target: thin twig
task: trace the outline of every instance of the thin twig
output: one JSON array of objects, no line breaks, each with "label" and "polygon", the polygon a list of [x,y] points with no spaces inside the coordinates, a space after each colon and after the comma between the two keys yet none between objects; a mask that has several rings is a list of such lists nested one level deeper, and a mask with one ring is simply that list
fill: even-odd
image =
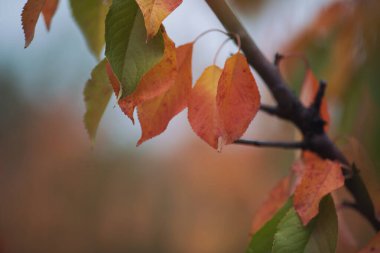
[{"label": "thin twig", "polygon": [[307,145],[303,142],[268,142],[264,141],[246,140],[240,139],[236,141],[233,143],[238,144],[251,146],[260,147],[274,148],[291,149],[304,149],[306,146]]}]

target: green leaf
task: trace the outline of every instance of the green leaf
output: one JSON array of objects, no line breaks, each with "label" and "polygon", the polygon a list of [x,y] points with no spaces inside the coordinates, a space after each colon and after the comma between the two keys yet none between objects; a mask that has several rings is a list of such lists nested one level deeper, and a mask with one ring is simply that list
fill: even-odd
[{"label": "green leaf", "polygon": [[275,253],[335,253],[338,229],[337,217],[334,203],[330,195],[329,195],[323,199],[320,204],[320,211],[317,217],[310,222],[306,227],[304,227],[294,208],[290,209],[278,225],[276,233],[274,237],[272,252]]},{"label": "green leaf", "polygon": [[91,79],[87,81],[84,91],[84,98],[86,106],[86,112],[84,116],[84,122],[90,138],[94,142],[99,123],[112,95],[112,88],[107,74],[106,69],[107,60],[104,59],[94,68],[91,75]]},{"label": "green leaf", "polygon": [[118,78],[121,84],[121,90],[118,97],[122,98],[133,93],[141,79],[150,69],[160,61],[163,56],[164,50],[164,42],[161,30],[150,42],[146,42],[146,31],[143,16],[135,0],[114,0],[106,18],[106,31],[105,35],[106,43],[106,55],[111,66],[115,74]]},{"label": "green leaf", "polygon": [[266,253],[271,252],[275,233],[276,233],[278,225],[283,218],[287,213],[292,206],[292,199],[289,199],[281,209],[274,215],[272,219],[267,222],[263,227],[254,234],[251,240],[247,253]]},{"label": "green leaf", "polygon": [[99,58],[103,48],[105,41],[104,37],[105,29],[105,20],[109,6],[108,1],[100,0],[70,0],[71,10],[72,8],[72,14],[77,23],[85,37],[87,42],[88,46],[95,57]]}]

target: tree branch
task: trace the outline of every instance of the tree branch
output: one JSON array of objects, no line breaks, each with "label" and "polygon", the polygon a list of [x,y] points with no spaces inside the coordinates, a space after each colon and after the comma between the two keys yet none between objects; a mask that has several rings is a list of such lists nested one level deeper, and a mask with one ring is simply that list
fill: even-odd
[{"label": "tree branch", "polygon": [[[262,107],[262,110],[280,117],[293,123],[302,132],[307,150],[313,151],[323,158],[338,161],[346,165],[350,166],[346,158],[323,131],[319,131],[321,126],[315,125],[316,117],[320,117],[319,113],[316,115],[302,105],[299,99],[288,88],[279,71],[276,65],[270,62],[259,49],[251,37],[239,21],[227,3],[222,0],[205,0],[228,32],[239,34],[241,41],[241,49],[244,53],[249,63],[257,72],[261,76],[277,103],[276,110],[266,110],[269,108]],[[354,173],[352,177],[346,180],[345,185],[353,196],[359,211],[371,224],[378,232],[380,229],[380,223],[376,218],[373,204],[370,198],[367,190],[358,172]]]},{"label": "tree branch", "polygon": [[236,141],[233,143],[238,144],[251,146],[262,147],[275,148],[290,149],[304,149],[306,146],[304,142],[267,142],[263,141],[247,140],[245,140],[241,139]]}]

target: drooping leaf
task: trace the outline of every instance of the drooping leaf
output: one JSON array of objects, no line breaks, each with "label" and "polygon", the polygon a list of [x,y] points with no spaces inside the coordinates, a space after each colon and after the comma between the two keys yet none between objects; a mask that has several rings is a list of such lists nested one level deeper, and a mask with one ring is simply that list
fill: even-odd
[{"label": "drooping leaf", "polygon": [[287,176],[280,180],[274,188],[272,189],[264,203],[260,207],[256,213],[252,225],[252,233],[254,233],[264,225],[267,221],[271,219],[276,212],[283,206],[286,201],[290,196],[290,177]]},{"label": "drooping leaf", "polygon": [[193,130],[196,134],[211,146],[217,150],[219,145],[219,140],[222,136],[222,128],[220,124],[216,102],[217,89],[219,80],[223,70],[214,65],[205,69],[203,73],[196,83],[191,93],[188,106],[188,119]]},{"label": "drooping leaf", "polygon": [[272,219],[265,223],[265,225],[253,235],[246,253],[265,253],[272,252],[272,249],[274,237],[277,230],[278,225],[283,218],[292,207],[292,201],[290,198],[283,206],[280,210],[276,212]]},{"label": "drooping leaf", "polygon": [[[308,69],[306,73],[305,79],[303,85],[301,92],[301,96],[300,98],[302,102],[305,106],[309,106],[313,103],[316,96],[318,92],[319,88],[320,85],[318,80],[310,69]],[[324,97],[321,104],[320,113],[321,117],[326,123],[324,127],[325,131],[329,130],[328,129],[328,126],[330,119],[326,97]]]},{"label": "drooping leaf", "polygon": [[42,10],[42,12],[45,22],[47,29],[50,30],[52,18],[56,12],[58,5],[59,1],[57,0],[46,0],[46,1]]},{"label": "drooping leaf", "polygon": [[380,233],[378,233],[362,250],[361,249],[359,253],[380,253]]},{"label": "drooping leaf", "polygon": [[162,133],[167,127],[171,119],[180,112],[187,106],[188,98],[190,94],[192,86],[192,70],[191,72],[192,58],[193,44],[189,43],[176,49],[177,63],[177,73],[175,83],[165,92],[161,95],[145,102],[138,107],[138,115],[142,130],[142,135],[138,143],[138,145],[149,139]]},{"label": "drooping leaf", "polygon": [[105,41],[104,37],[105,31],[105,21],[109,6],[108,2],[101,0],[70,0],[72,14],[74,18],[82,32],[92,53],[98,58],[103,48]]},{"label": "drooping leaf", "polygon": [[160,62],[157,64],[144,75],[141,80],[138,84],[134,92],[121,99],[120,104],[123,111],[133,122],[133,113],[136,106],[141,104],[146,101],[158,96],[167,91],[174,83],[176,78],[177,72],[177,66],[176,51],[174,42],[169,38],[165,31],[163,34],[164,39],[165,47],[164,55]]},{"label": "drooping leaf", "polygon": [[44,6],[46,0],[28,0],[23,9],[22,14],[22,24],[25,36],[25,49],[29,46],[32,41],[34,37],[35,29],[38,19],[41,13]]},{"label": "drooping leaf", "polygon": [[99,123],[112,95],[112,88],[107,74],[106,69],[107,60],[103,60],[95,67],[91,75],[91,79],[87,83],[84,90],[84,97],[86,105],[86,112],[84,116],[84,122],[88,133],[91,140],[94,141],[99,124]]},{"label": "drooping leaf", "polygon": [[217,104],[220,120],[223,126],[223,144],[230,144],[242,136],[255,116],[260,106],[260,96],[256,82],[251,72],[246,59],[241,53],[237,53],[228,59],[225,64],[219,83],[217,94]]},{"label": "drooping leaf", "polygon": [[164,42],[162,32],[160,32],[148,42],[146,42],[146,31],[142,14],[135,0],[113,0],[112,4],[106,18],[106,29],[105,33],[106,47],[106,56],[114,72],[121,84],[121,89],[118,98],[123,98],[133,92],[145,74],[162,59],[164,51]]},{"label": "drooping leaf", "polygon": [[310,220],[318,214],[318,207],[321,199],[328,194],[344,185],[344,177],[342,173],[341,166],[339,163],[328,160],[321,159],[315,154],[312,158],[310,155],[308,160],[304,160],[304,169],[300,183],[296,187],[294,195],[294,206],[304,225],[308,224]]},{"label": "drooping leaf", "polygon": [[155,36],[160,28],[162,21],[182,3],[182,0],[136,0],[136,1],[140,8],[142,12],[144,17],[148,40],[149,40]]},{"label": "drooping leaf", "polygon": [[274,236],[272,252],[275,253],[335,253],[338,233],[338,224],[336,212],[333,200],[332,200],[331,196],[326,196],[321,202],[319,215],[315,219],[306,226],[303,225],[294,208],[291,208],[282,219],[277,227],[277,231]]}]

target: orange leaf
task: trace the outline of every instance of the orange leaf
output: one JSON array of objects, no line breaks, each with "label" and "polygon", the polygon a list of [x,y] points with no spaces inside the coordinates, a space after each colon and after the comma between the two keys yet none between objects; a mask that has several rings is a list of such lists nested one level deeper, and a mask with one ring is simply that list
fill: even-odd
[{"label": "orange leaf", "polygon": [[219,122],[218,112],[216,103],[216,99],[218,84],[222,71],[219,67],[214,65],[205,69],[203,73],[196,83],[191,93],[188,106],[188,119],[192,128],[196,134],[214,148],[217,149],[219,145],[218,146],[219,139],[222,135],[222,129]]},{"label": "orange leaf", "polygon": [[266,222],[270,220],[273,216],[285,203],[289,197],[290,193],[290,177],[285,177],[278,182],[276,186],[272,189],[269,195],[264,202],[260,207],[256,213],[253,221],[252,226],[251,233],[253,234],[257,232]]},{"label": "orange leaf", "polygon": [[27,48],[30,44],[34,37],[35,29],[38,19],[43,8],[46,0],[28,0],[23,9],[22,16],[22,25],[24,30],[25,38],[25,48]]},{"label": "orange leaf", "polygon": [[162,133],[167,127],[171,119],[180,112],[187,106],[187,101],[191,91],[192,85],[192,72],[191,68],[192,64],[192,58],[193,44],[189,43],[176,49],[177,63],[177,75],[174,84],[165,92],[157,97],[145,102],[138,107],[138,115],[142,130],[142,135],[138,143],[138,145],[149,139]]},{"label": "orange leaf", "polygon": [[380,253],[380,233],[378,233],[369,243],[366,247],[362,249],[359,253]]},{"label": "orange leaf", "polygon": [[[320,84],[319,85],[319,81],[315,76],[314,74],[309,68],[306,73],[305,79],[303,85],[301,92],[301,98],[300,96],[301,101],[305,106],[309,106],[313,103],[316,96],[318,92]],[[327,131],[329,126],[330,116],[328,110],[328,106],[325,96],[322,101],[321,107],[320,110],[321,117],[326,123],[324,127],[325,131]]]},{"label": "orange leaf", "polygon": [[296,187],[294,195],[294,206],[304,225],[308,224],[309,221],[318,214],[319,203],[322,198],[328,194],[344,185],[344,177],[341,170],[341,166],[339,163],[328,160],[324,160],[315,155],[311,157],[311,153],[305,161],[304,159],[304,169],[300,183]]},{"label": "orange leaf", "polygon": [[182,2],[182,0],[136,0],[136,1],[140,8],[143,14],[144,18],[145,24],[147,31],[148,40],[154,37],[157,33],[164,19],[179,6]]},{"label": "orange leaf", "polygon": [[50,30],[51,24],[52,19],[57,9],[59,0],[46,0],[45,4],[42,10],[42,14],[43,14],[47,29]]},{"label": "orange leaf", "polygon": [[241,53],[237,53],[228,59],[225,64],[223,72],[220,78],[217,94],[217,105],[221,122],[223,125],[223,140],[224,144],[230,144],[242,136],[255,116],[260,106],[260,96],[256,82],[251,72],[246,59]]},{"label": "orange leaf", "polygon": [[[177,72],[177,67],[176,52],[174,43],[167,35],[165,31],[164,34],[165,49],[163,59],[143,76],[135,91],[131,94],[118,101],[120,107],[125,114],[134,122],[133,114],[136,106],[161,94],[169,89],[174,84]],[[108,73],[116,95],[118,95],[120,90],[120,85],[118,79],[108,65]]]}]

